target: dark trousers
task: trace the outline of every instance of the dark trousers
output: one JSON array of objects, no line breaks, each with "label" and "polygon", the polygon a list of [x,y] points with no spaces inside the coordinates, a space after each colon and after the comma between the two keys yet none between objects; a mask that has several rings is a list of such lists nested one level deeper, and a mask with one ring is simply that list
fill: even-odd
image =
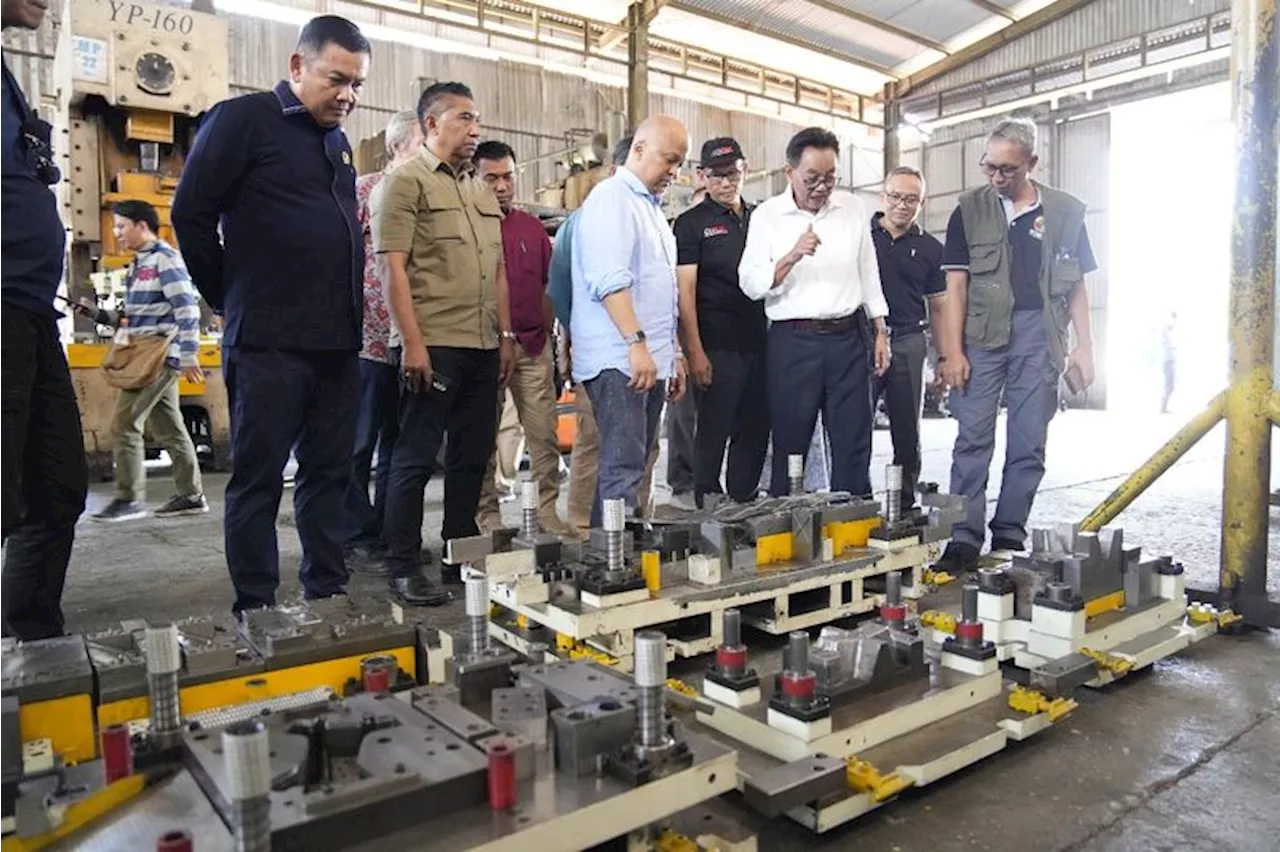
[{"label": "dark trousers", "polygon": [[634,515],[639,505],[639,496],[646,473],[648,453],[658,429],[666,396],[665,382],[659,380],[649,392],[639,393],[628,386],[628,377],[617,369],[607,369],[584,383],[591,403],[600,437],[596,491],[591,514],[591,526],[598,527],[602,525],[602,502],[606,499],[621,499],[625,501],[628,516]]},{"label": "dark trousers", "polygon": [[712,364],[712,383],[696,393],[698,409],[695,448],[695,496],[700,506],[704,494],[725,493],[721,486],[721,469],[728,441],[728,459],[724,477],[728,494],[735,501],[746,502],[755,498],[769,442],[770,428],[766,359],[765,352],[714,351],[707,354]]},{"label": "dark trousers", "polygon": [[914,330],[904,334],[895,334],[892,339],[892,359],[889,368],[882,377],[873,377],[873,411],[880,398],[884,397],[889,418],[894,455],[893,463],[903,468],[901,504],[904,509],[914,505],[921,465],[920,432],[920,419],[923,400],[923,370],[927,346],[924,330]]},{"label": "dark trousers", "polygon": [[[384,363],[361,358],[359,362],[360,395],[352,460],[352,471],[344,499],[343,539],[345,547],[377,547],[385,544],[383,529],[392,450],[398,434],[399,380],[399,349],[391,349],[392,363]],[[377,468],[374,477],[374,500],[370,503],[369,488],[375,449],[377,454]]]},{"label": "dark trousers", "polygon": [[80,418],[68,367],[54,320],[7,304],[1,312],[3,329],[0,386],[2,403],[3,537],[5,547],[2,584],[3,634],[27,641],[63,635],[64,622],[60,604],[77,519],[84,510],[88,476]]},{"label": "dark trousers", "polygon": [[340,539],[343,496],[349,480],[357,411],[359,370],[356,352],[303,351],[226,345],[224,349],[224,372],[230,409],[232,472],[225,496],[225,540],[228,565],[236,592],[234,611],[274,605],[279,576],[276,518],[283,489],[283,471],[293,450],[298,464],[294,492],[295,523],[302,546],[300,577],[307,598],[325,597],[342,591],[347,579]]},{"label": "dark trousers", "polygon": [[388,486],[384,530],[388,548],[388,561],[395,577],[410,576],[421,570],[422,531],[425,488],[436,467],[442,440],[445,444],[444,519],[441,533],[443,541],[479,535],[476,515],[484,474],[495,444],[497,422],[495,401],[498,390],[499,359],[497,351],[447,347],[428,347],[433,371],[449,387],[443,392],[433,389],[419,393],[401,392],[399,432],[392,455]]},{"label": "dark trousers", "polygon": [[791,454],[808,454],[819,410],[827,429],[831,453],[831,489],[868,497],[872,494],[869,475],[872,422],[869,364],[866,343],[856,326],[842,332],[823,332],[801,328],[791,323],[779,322],[770,325],[768,344],[768,380],[773,448],[770,490],[775,497],[788,493],[787,459]]},{"label": "dark trousers", "polygon": [[667,427],[668,447],[667,482],[672,494],[689,493],[695,491],[696,469],[696,434],[698,418],[698,405],[693,394],[687,392],[681,400],[671,403],[667,408]]}]

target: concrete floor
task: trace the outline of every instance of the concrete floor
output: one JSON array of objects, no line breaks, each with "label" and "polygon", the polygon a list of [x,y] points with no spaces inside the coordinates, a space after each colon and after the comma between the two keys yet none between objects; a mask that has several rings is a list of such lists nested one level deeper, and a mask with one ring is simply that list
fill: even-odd
[{"label": "concrete floor", "polygon": [[[925,850],[1221,850],[1271,852],[1280,849],[1280,789],[1276,768],[1280,745],[1280,633],[1214,638],[1184,654],[1104,690],[1080,695],[1080,707],[1063,725],[923,791],[913,791],[891,805],[818,839],[785,820],[755,824],[762,850],[812,849]],[[92,631],[128,617],[178,617],[227,609],[231,603],[221,524],[224,474],[205,477],[212,511],[205,517],[103,525],[84,520],[79,528],[64,601],[69,631]],[[1050,435],[1048,469],[1032,518],[1033,524],[1080,519],[1181,424],[1175,417],[1132,418],[1091,412],[1068,412],[1055,420]],[[1170,553],[1185,564],[1190,584],[1216,585],[1223,441],[1221,426],[1121,516],[1127,542],[1142,544],[1149,553]],[[954,422],[938,420],[924,422],[924,479],[947,483]],[[287,498],[280,515],[281,596],[297,594],[298,543]],[[1280,510],[1270,510],[1271,594],[1280,597]],[[427,541],[437,549],[441,488],[434,482],[428,490]],[[891,453],[887,432],[876,433],[872,480],[880,482]],[[458,602],[436,612],[441,627],[459,623],[462,606]],[[157,505],[170,494],[170,480],[155,476],[149,501]],[[110,500],[110,484],[93,487],[90,512]],[[351,591],[382,594],[378,581],[355,580]],[[744,813],[727,800],[716,807],[741,820]],[[1274,452],[1272,479],[1280,482],[1280,452]],[[993,473],[989,494],[998,493],[998,473]]]}]

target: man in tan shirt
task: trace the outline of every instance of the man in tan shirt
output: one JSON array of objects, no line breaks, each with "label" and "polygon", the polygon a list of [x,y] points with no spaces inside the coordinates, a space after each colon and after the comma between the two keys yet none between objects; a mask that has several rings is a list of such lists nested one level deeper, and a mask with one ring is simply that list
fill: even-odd
[{"label": "man in tan shirt", "polygon": [[402,337],[400,431],[392,456],[385,525],[392,590],[411,605],[440,605],[449,597],[425,578],[420,554],[424,491],[446,433],[443,540],[477,535],[476,512],[483,478],[496,436],[495,397],[509,373],[514,353],[501,236],[502,211],[490,190],[473,177],[471,159],[478,145],[480,121],[471,91],[460,82],[436,83],[423,91],[416,109],[426,142],[416,158],[386,177],[375,200],[372,229],[377,250],[387,261],[389,305]]}]

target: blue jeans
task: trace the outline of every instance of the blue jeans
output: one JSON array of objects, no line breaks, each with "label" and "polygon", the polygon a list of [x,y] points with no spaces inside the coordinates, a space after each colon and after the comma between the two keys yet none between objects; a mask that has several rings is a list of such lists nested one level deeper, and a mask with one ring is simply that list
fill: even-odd
[{"label": "blue jeans", "polygon": [[1041,310],[1014,311],[1010,342],[1002,348],[987,350],[965,347],[972,374],[963,391],[951,391],[948,407],[960,426],[953,452],[950,493],[968,497],[967,520],[954,527],[952,540],[980,548],[985,540],[986,492],[995,443],[995,432],[1002,390],[1007,407],[1007,432],[1005,462],[996,512],[990,524],[993,536],[1023,543],[1026,536],[1025,525],[1045,469],[1045,451],[1048,425],[1057,410],[1059,370],[1053,360]]},{"label": "blue jeans", "polygon": [[[392,363],[383,363],[362,358],[359,362],[360,394],[355,443],[352,458],[352,475],[344,496],[343,539],[345,547],[377,547],[385,544],[382,528],[385,516],[386,497],[392,452],[398,433],[399,378],[398,373],[399,349],[391,349]],[[374,500],[370,504],[369,491],[371,470],[375,449],[377,454],[377,467],[374,479]]]},{"label": "blue jeans", "polygon": [[602,523],[602,501],[606,499],[624,499],[629,515],[634,514],[639,504],[639,495],[645,474],[647,454],[657,432],[666,395],[665,382],[659,381],[648,393],[638,393],[627,385],[629,380],[620,370],[608,369],[584,383],[592,405],[600,438],[596,493],[591,514],[591,525],[598,528]]},{"label": "blue jeans", "polygon": [[227,561],[236,593],[234,611],[274,605],[279,576],[276,518],[283,489],[283,471],[292,449],[298,462],[294,493],[295,525],[303,548],[299,575],[307,598],[322,597],[342,592],[348,576],[339,539],[343,494],[349,480],[356,419],[359,360],[354,351],[310,351],[223,345],[223,368],[229,401],[232,448],[232,474],[225,493],[225,545]]}]

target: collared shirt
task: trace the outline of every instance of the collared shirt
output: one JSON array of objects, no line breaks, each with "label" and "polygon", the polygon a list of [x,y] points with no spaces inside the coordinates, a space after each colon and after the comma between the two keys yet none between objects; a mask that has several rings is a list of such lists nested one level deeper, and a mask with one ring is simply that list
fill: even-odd
[{"label": "collared shirt", "polygon": [[225,344],[308,350],[359,350],[361,346],[364,260],[350,145],[341,128],[319,126],[285,81],[272,91],[241,96],[219,103],[205,117],[183,169],[171,212],[175,233],[195,286],[214,309],[225,312]]},{"label": "collared shirt", "polygon": [[0,266],[0,293],[5,306],[19,308],[49,317],[61,316],[53,307],[53,299],[62,278],[66,239],[66,231],[59,217],[55,194],[37,175],[35,164],[24,140],[22,128],[30,113],[27,102],[5,61],[3,65],[2,126],[0,148],[2,167],[2,190],[0,194],[0,213],[3,262]]},{"label": "collared shirt", "polygon": [[566,330],[570,329],[573,294],[572,263],[572,250],[573,236],[582,208],[578,208],[571,212],[560,226],[556,233],[549,272],[548,293],[560,325]]},{"label": "collared shirt", "polygon": [[644,333],[661,381],[673,376],[675,368],[677,318],[676,241],[664,218],[659,201],[631,171],[621,166],[613,176],[597,184],[584,203],[572,245],[573,301],[570,332],[573,343],[573,372],[575,381],[584,382],[611,368],[630,376],[629,347],[602,304],[605,297],[629,289],[637,320]]},{"label": "collared shirt", "polygon": [[372,225],[373,237],[379,253],[400,252],[407,254],[407,270],[412,300],[419,327],[426,345],[490,350],[498,348],[497,278],[502,267],[501,211],[491,191],[475,178],[469,161],[456,172],[424,145],[417,156],[385,177],[374,199]]},{"label": "collared shirt", "polygon": [[160,239],[137,251],[128,271],[124,309],[130,333],[163,335],[176,333],[166,355],[166,363],[172,368],[196,366],[198,353],[200,313],[196,293],[181,257],[173,247]]},{"label": "collared shirt", "polygon": [[502,221],[501,229],[508,286],[512,328],[526,354],[535,358],[540,355],[547,341],[547,332],[543,307],[547,289],[552,247],[541,220],[523,211],[513,208],[506,213]]},{"label": "collared shirt", "polygon": [[[1038,187],[1035,202],[1016,212],[1012,199],[1000,197],[1009,227],[1008,240],[1012,257],[1010,270],[1015,310],[1043,310],[1043,298],[1040,291],[1040,282],[1045,224],[1040,195]],[[969,270],[969,247],[960,208],[956,207],[949,221],[942,263],[943,270]],[[1087,274],[1097,269],[1097,263],[1092,251],[1086,229],[1082,227],[1079,244],[1076,249],[1082,274]]]},{"label": "collared shirt", "polygon": [[385,295],[383,275],[384,267],[377,256],[372,240],[370,199],[374,190],[382,180],[387,172],[381,171],[357,178],[356,192],[359,209],[359,218],[365,249],[365,262],[363,276],[364,301],[362,347],[359,356],[364,359],[381,363],[392,363],[388,350],[391,343],[392,323]]},{"label": "collared shirt", "polygon": [[[885,317],[888,312],[865,207],[857,197],[846,191],[835,191],[817,214],[799,209],[789,188],[764,202],[754,212],[739,270],[740,289],[751,299],[764,300],[766,313],[770,321],[843,318],[864,307],[869,318]],[[775,289],[773,285],[776,264],[788,254],[811,225],[821,242],[813,255],[802,258]]]},{"label": "collared shirt", "polygon": [[765,347],[767,324],[763,304],[746,297],[739,286],[738,267],[745,248],[749,224],[754,206],[743,203],[742,216],[708,197],[682,214],[675,220],[674,231],[677,243],[677,266],[697,265],[696,302],[697,324],[703,348],[708,351],[758,352]]},{"label": "collared shirt", "polygon": [[883,225],[884,212],[877,212],[871,219],[871,230],[878,258],[883,291],[889,306],[888,325],[896,331],[907,332],[922,329],[927,323],[926,298],[946,293],[945,274],[941,268],[943,245],[914,222],[902,236],[895,238]]}]

